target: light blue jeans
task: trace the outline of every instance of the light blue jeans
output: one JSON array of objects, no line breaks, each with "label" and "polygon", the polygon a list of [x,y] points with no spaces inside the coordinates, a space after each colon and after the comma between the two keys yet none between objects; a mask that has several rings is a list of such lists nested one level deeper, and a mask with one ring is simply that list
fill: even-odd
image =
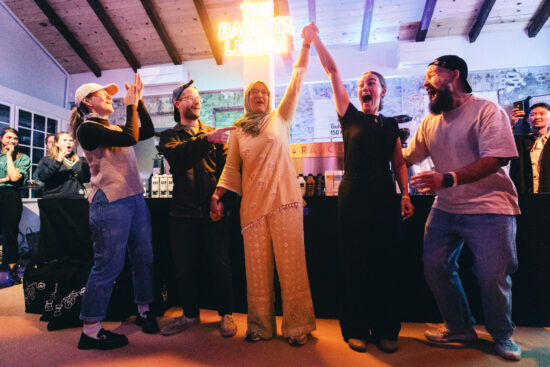
[{"label": "light blue jeans", "polygon": [[449,329],[460,329],[472,327],[475,323],[459,277],[457,273],[458,267],[457,260],[464,244],[472,251],[474,258],[473,271],[477,278],[481,291],[483,311],[487,330],[497,340],[507,339],[512,336],[514,325],[511,319],[512,303],[512,284],[510,275],[517,270],[517,255],[515,242],[516,232],[516,221],[513,215],[482,214],[454,214],[433,208],[430,213],[425,228],[423,261],[425,277],[433,293],[440,311]]},{"label": "light blue jeans", "polygon": [[152,237],[149,211],[142,194],[138,194],[109,203],[103,191],[97,190],[90,207],[90,225],[92,234],[94,253],[94,263],[89,276],[82,301],[80,319],[89,322],[95,322],[102,321],[105,317],[115,280],[122,270],[125,263],[127,253],[131,267],[134,292],[134,303],[139,304],[148,304],[153,301],[152,274],[153,255],[152,248]]}]

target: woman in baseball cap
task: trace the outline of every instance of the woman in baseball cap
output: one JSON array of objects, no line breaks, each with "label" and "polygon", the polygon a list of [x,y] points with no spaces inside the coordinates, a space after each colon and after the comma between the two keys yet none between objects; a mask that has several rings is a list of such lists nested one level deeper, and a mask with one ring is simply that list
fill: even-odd
[{"label": "woman in baseball cap", "polygon": [[[152,278],[152,251],[150,217],[143,195],[143,189],[133,147],[139,141],[147,139],[154,135],[154,127],[142,99],[143,84],[138,73],[133,84],[125,84],[127,93],[123,100],[127,113],[126,124],[122,126],[109,124],[108,116],[113,112],[112,97],[119,89],[114,83],[104,86],[94,83],[85,84],[78,88],[75,94],[76,106],[71,113],[71,121],[74,137],[82,147],[90,168],[92,189],[88,198],[90,205],[90,226],[92,233],[95,260],[88,279],[82,301],[80,317],[85,323],[78,346],[79,349],[114,349],[125,345],[129,342],[125,335],[112,333],[101,328],[101,322],[105,317],[114,282],[124,266],[127,252],[131,264],[134,289],[134,299],[138,307],[138,316],[135,322],[147,333],[154,333],[159,331],[155,317],[148,305],[153,301]],[[138,124],[138,115],[141,122],[141,128]]]}]

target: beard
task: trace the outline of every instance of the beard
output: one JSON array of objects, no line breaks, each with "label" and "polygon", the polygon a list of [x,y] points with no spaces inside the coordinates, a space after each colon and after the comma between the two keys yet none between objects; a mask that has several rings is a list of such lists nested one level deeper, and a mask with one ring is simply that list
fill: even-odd
[{"label": "beard", "polygon": [[432,87],[431,88],[436,91],[436,96],[434,100],[430,99],[429,109],[431,113],[435,114],[439,114],[449,111],[453,109],[453,98],[452,94],[448,86],[445,89],[441,90],[436,89]]},{"label": "beard", "polygon": [[184,113],[185,120],[186,119],[191,120],[196,120],[200,118],[200,116],[199,114],[195,114],[191,109],[186,109]]}]

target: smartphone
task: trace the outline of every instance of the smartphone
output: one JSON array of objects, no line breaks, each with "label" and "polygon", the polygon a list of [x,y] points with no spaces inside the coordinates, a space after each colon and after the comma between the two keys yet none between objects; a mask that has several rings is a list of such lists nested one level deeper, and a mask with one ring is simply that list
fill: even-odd
[{"label": "smartphone", "polygon": [[513,102],[513,108],[516,108],[521,111],[525,111],[524,106],[524,101],[517,101]]}]

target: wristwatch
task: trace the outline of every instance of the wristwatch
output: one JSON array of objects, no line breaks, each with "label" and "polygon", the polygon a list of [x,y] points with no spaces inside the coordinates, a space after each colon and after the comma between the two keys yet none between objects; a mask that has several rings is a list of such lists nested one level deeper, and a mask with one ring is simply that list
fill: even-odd
[{"label": "wristwatch", "polygon": [[443,175],[443,187],[446,188],[452,187],[454,184],[454,179],[452,174],[450,173],[446,173],[444,174]]}]

